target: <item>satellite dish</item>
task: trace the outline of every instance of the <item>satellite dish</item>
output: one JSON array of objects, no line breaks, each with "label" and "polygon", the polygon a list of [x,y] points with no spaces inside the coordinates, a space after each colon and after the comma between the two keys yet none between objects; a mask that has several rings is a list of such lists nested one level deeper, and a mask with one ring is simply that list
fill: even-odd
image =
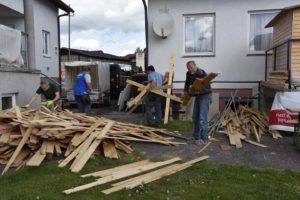
[{"label": "satellite dish", "polygon": [[173,18],[170,14],[166,13],[163,13],[159,15],[154,19],[153,25],[153,29],[156,35],[157,35],[165,39],[173,32],[174,28],[174,22]]}]

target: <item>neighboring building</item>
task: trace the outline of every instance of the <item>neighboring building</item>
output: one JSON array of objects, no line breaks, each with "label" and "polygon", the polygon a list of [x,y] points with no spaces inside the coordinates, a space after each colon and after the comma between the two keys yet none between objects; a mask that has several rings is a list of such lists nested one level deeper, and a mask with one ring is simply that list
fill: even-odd
[{"label": "neighboring building", "polygon": [[[264,28],[280,11],[284,7],[291,6],[299,3],[299,0],[225,0],[161,0],[148,0],[149,32],[149,63],[157,67],[157,70],[163,73],[168,70],[171,51],[175,51],[175,76],[174,81],[184,81],[186,73],[186,62],[190,60],[195,60],[198,66],[209,72],[217,72],[221,75],[215,80],[220,81],[260,81],[265,79],[265,51],[272,47],[272,36],[273,28]],[[164,39],[155,34],[153,28],[153,22],[162,13],[168,13],[174,19],[174,29],[171,35]],[[232,93],[229,89],[241,88],[242,95],[247,96],[252,96],[252,87],[257,87],[258,83],[241,83],[233,84],[219,83],[212,86],[222,94],[229,95]],[[177,83],[174,88],[183,88],[183,83]]]},{"label": "neighboring building", "polygon": [[127,58],[105,53],[104,52],[100,50],[94,51],[83,50],[77,49],[70,49],[70,59],[69,58],[69,49],[64,47],[60,49],[61,58],[61,62],[76,61],[101,61],[110,63],[115,64],[126,64],[131,65],[130,59]]},{"label": "neighboring building", "polygon": [[[58,60],[59,56],[58,31],[58,22],[59,8],[67,13],[75,11],[60,0],[0,0],[0,24],[11,28],[18,32],[22,32],[21,48],[20,50],[24,61],[24,65],[18,66],[5,61],[5,59],[0,59],[4,63],[0,63],[0,110],[27,103],[30,97],[36,90],[39,85],[41,76],[41,72],[50,77],[59,77],[59,64]],[[0,39],[0,43],[4,45],[8,38],[2,37]],[[0,55],[5,49],[0,49]]]},{"label": "neighboring building", "polygon": [[[33,10],[31,25],[34,29],[33,31],[35,43],[34,47],[35,61],[35,66],[30,66],[30,68],[34,68],[39,70],[46,75],[50,77],[59,77],[58,59],[59,55],[58,38],[58,22],[59,8],[66,12],[74,12],[73,9],[68,6],[60,0],[30,0],[33,4],[32,12]],[[25,21],[23,0],[2,0],[0,3],[0,24],[19,30],[24,33],[23,34],[26,38],[25,27]],[[24,55],[25,64],[27,59]]]}]

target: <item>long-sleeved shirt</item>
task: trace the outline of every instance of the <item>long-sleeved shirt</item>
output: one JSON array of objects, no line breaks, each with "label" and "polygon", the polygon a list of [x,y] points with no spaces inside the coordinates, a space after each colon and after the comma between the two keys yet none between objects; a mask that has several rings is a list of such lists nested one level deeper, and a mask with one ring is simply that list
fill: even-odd
[{"label": "long-sleeved shirt", "polygon": [[[196,72],[194,73],[192,73],[188,71],[186,74],[186,78],[184,90],[187,93],[189,93],[189,89],[190,87],[197,78],[204,78],[208,75],[207,74],[204,70],[198,68]],[[203,89],[202,90],[193,92],[194,93],[190,95],[195,96],[208,94],[212,92],[211,86],[210,84]]]}]

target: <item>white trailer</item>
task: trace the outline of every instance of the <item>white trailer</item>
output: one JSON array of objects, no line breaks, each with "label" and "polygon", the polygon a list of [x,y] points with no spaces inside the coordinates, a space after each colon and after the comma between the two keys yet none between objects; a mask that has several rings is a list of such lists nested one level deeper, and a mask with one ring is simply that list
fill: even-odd
[{"label": "white trailer", "polygon": [[105,99],[109,101],[110,97],[110,70],[109,63],[101,62],[93,62],[75,61],[70,62],[64,62],[65,74],[65,78],[63,86],[66,96],[65,94],[64,104],[66,105],[75,103],[75,98],[73,94],[73,90],[76,80],[77,75],[82,71],[84,66],[91,66],[91,73],[90,71],[92,86],[93,90],[90,96],[92,104],[97,104],[104,103]]}]

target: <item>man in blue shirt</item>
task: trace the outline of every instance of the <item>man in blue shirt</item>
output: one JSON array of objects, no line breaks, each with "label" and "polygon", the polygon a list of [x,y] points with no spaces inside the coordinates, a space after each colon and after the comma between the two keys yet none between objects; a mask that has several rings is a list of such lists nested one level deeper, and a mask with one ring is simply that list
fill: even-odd
[{"label": "man in blue shirt", "polygon": [[87,115],[91,115],[91,103],[90,96],[89,96],[92,90],[91,78],[90,73],[90,68],[89,66],[85,66],[82,72],[81,72],[77,75],[76,82],[74,88],[74,94],[76,102],[78,107],[79,113],[84,113]]},{"label": "man in blue shirt", "polygon": [[[151,126],[160,127],[161,125],[162,116],[161,103],[161,96],[153,93],[149,93],[148,97],[146,101],[146,115],[147,125]],[[150,84],[150,89],[162,86],[163,78],[162,74],[159,73],[155,71],[155,69],[153,66],[149,66],[147,69],[148,77],[148,81],[151,85]],[[152,110],[154,106],[155,110],[155,119],[153,119],[153,115]]]}]

